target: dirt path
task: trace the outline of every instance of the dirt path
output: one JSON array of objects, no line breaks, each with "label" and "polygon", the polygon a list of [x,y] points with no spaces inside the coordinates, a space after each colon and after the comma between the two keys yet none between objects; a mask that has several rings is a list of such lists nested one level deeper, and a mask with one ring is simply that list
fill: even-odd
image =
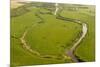
[{"label": "dirt path", "polygon": [[55,10],[54,15],[56,15],[58,10],[59,10],[58,5],[58,3],[56,3],[55,6]]}]

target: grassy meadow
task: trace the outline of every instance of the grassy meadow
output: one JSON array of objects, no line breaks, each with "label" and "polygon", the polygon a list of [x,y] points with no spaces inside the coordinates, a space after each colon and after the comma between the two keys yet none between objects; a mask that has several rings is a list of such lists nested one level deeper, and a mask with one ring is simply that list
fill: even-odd
[{"label": "grassy meadow", "polygon": [[[14,7],[15,6],[11,7],[11,24],[10,22],[11,29],[10,37],[11,43],[11,65],[12,67],[30,65],[34,65],[47,64],[51,64],[68,63],[72,63],[73,61],[73,59],[65,53],[74,45],[74,44],[79,38],[81,35],[82,29],[82,25],[74,22],[74,19],[73,21],[67,20],[63,20],[59,18],[56,18],[60,16],[65,18],[76,19],[81,21],[87,24],[87,26],[88,30],[86,35],[79,44],[79,45],[74,52],[74,55],[78,57],[77,58],[83,61],[88,62],[95,61],[95,6],[93,5],[88,5],[70,4],[60,4],[58,5],[59,9],[56,16],[55,14],[54,16],[55,8],[55,3],[37,2],[20,2],[20,4],[22,3],[23,5],[18,6],[14,8]],[[15,3],[11,3],[12,5],[15,4],[17,5],[19,2]],[[24,44],[21,40],[22,36],[23,38]],[[38,54],[38,55],[34,53],[35,52],[39,53]]]}]

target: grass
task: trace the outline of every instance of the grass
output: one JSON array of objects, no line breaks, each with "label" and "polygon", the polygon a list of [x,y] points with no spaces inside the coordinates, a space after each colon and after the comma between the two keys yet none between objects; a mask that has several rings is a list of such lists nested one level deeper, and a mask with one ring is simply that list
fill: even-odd
[{"label": "grass", "polygon": [[[81,26],[77,24],[76,23],[63,21],[55,18],[55,16],[46,14],[47,15],[42,15],[44,22],[34,27],[29,31],[28,32],[26,36],[26,40],[29,45],[31,45],[32,48],[38,51],[43,54],[47,54],[56,55],[63,54],[65,53],[65,49],[60,47],[63,46],[67,46],[65,47],[71,46],[73,46],[68,44],[73,42],[71,42],[73,38],[76,38],[77,34],[81,29],[80,30]],[[71,26],[72,24],[73,28]]]},{"label": "grass", "polygon": [[[34,13],[36,12],[35,7],[34,10],[31,11],[27,13],[17,17],[12,17],[11,20],[11,35],[13,35],[17,37],[21,37],[25,30],[26,29],[28,29],[26,28],[30,26],[34,23],[38,21],[37,20],[39,21],[40,19],[37,18]],[[33,20],[33,18],[34,18],[34,19]]]},{"label": "grass", "polygon": [[[66,53],[68,49],[69,49],[73,46],[74,42],[72,42],[76,39],[80,32],[82,27],[78,24],[70,21],[66,21],[59,19],[57,19],[55,15],[54,16],[52,11],[54,10],[53,6],[52,8],[46,6],[45,7],[45,8],[39,6],[44,6],[45,3],[37,3],[36,2],[36,6],[29,6],[26,4],[24,5],[28,7],[25,7],[24,8],[26,8],[30,11],[23,13],[24,10],[24,9],[19,10],[18,13],[20,14],[21,11],[23,14],[17,16],[11,17],[11,53],[11,65],[14,66],[33,65],[46,64],[50,64],[67,63],[71,63],[72,61],[73,60],[66,58],[66,59],[62,56],[65,55],[67,57]],[[81,59],[85,61],[94,61],[95,59],[95,40],[94,42],[95,32],[94,26],[95,28],[95,20],[94,11],[91,11],[91,13],[88,12],[90,11],[89,9],[93,10],[93,7],[88,6],[90,7],[87,9],[71,10],[66,9],[66,8],[70,8],[70,6],[66,4],[67,5],[61,5],[60,8],[64,7],[61,13],[59,13],[61,16],[66,17],[73,19],[79,19],[84,22],[88,25],[88,32],[86,36],[77,48],[75,52],[75,55],[79,57]],[[33,50],[37,51],[43,56],[47,55],[56,56],[56,58],[42,58],[31,53],[29,51],[22,47],[23,44],[21,42],[19,38],[22,37],[23,33],[28,29],[28,33],[26,34],[25,38],[24,38],[26,42]],[[71,7],[75,8],[74,5],[71,5]],[[22,5],[22,7],[20,5],[20,8],[22,8],[24,7]],[[36,15],[37,13],[38,15],[38,16]],[[35,5],[35,3],[33,4],[34,5]],[[61,59],[56,59],[59,58]],[[17,7],[16,9],[18,9]],[[49,8],[49,10],[47,9]],[[15,12],[17,12],[16,10]],[[31,4],[32,5],[32,2]],[[32,8],[33,7],[35,8]],[[40,21],[42,22],[39,22]]]}]

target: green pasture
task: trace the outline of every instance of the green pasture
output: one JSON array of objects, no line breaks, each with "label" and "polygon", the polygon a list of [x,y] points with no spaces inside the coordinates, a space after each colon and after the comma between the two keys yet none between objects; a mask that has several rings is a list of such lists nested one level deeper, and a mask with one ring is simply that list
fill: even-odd
[{"label": "green pasture", "polygon": [[[68,50],[72,47],[75,42],[76,38],[78,38],[82,30],[82,26],[79,24],[71,21],[67,21],[63,20],[57,18],[58,15],[55,16],[53,13],[55,8],[52,4],[47,5],[47,3],[27,3],[23,6],[21,6],[15,9],[11,9],[11,24],[10,22],[11,30],[10,36],[11,44],[11,65],[12,67],[15,66],[32,65],[46,64],[50,64],[67,63],[71,63],[72,61],[71,59],[67,58],[63,57],[65,56],[67,57],[67,50]],[[66,5],[60,4],[60,8],[57,14],[61,15],[63,17],[68,18],[81,20],[83,22],[87,24],[88,28],[88,32],[86,36],[82,41],[78,47],[76,49],[74,53],[77,56],[82,60],[87,61],[94,61],[95,59],[95,22],[95,15],[94,6],[84,6],[86,7],[90,7],[86,9],[82,8],[80,8],[76,9],[76,6],[67,4]],[[28,45],[32,48],[32,50],[39,52],[41,55],[41,56],[38,56],[33,54],[24,48],[23,49],[23,45],[20,40],[20,39],[23,35],[26,30],[27,30],[27,33],[24,39]],[[47,56],[53,56],[56,58],[42,58],[40,57],[43,56]],[[73,9],[69,9],[70,7],[75,8]],[[52,7],[47,7],[50,6]]]}]

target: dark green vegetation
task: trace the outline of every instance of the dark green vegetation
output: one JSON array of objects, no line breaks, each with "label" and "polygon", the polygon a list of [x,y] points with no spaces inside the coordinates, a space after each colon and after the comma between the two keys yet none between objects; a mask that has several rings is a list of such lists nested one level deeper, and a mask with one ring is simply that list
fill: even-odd
[{"label": "dark green vegetation", "polygon": [[[59,4],[59,9],[56,16],[55,14],[54,16],[55,8],[54,3],[39,3],[36,2],[32,3],[24,3],[26,4],[15,9],[11,9],[11,64],[12,66],[25,65],[29,65],[46,64],[65,63],[69,63],[73,62],[71,58],[66,55],[66,53],[73,45],[76,41],[75,40],[79,38],[81,35],[82,29],[82,25],[74,22],[72,19],[77,19],[81,21],[86,23],[88,27],[88,32],[86,36],[82,41],[78,47],[76,49],[74,54],[80,58],[81,60],[88,61],[94,61],[95,59],[95,47],[94,36],[95,28],[94,30],[95,24],[95,13],[94,9],[95,7],[91,5],[83,5]],[[27,45],[31,47],[30,49],[39,53],[39,55],[37,55],[29,51],[23,44],[20,39],[25,33],[27,31],[26,36],[25,34],[24,41],[25,41]],[[67,18],[71,18],[71,19],[63,20],[61,20],[65,18],[63,17]]]}]

